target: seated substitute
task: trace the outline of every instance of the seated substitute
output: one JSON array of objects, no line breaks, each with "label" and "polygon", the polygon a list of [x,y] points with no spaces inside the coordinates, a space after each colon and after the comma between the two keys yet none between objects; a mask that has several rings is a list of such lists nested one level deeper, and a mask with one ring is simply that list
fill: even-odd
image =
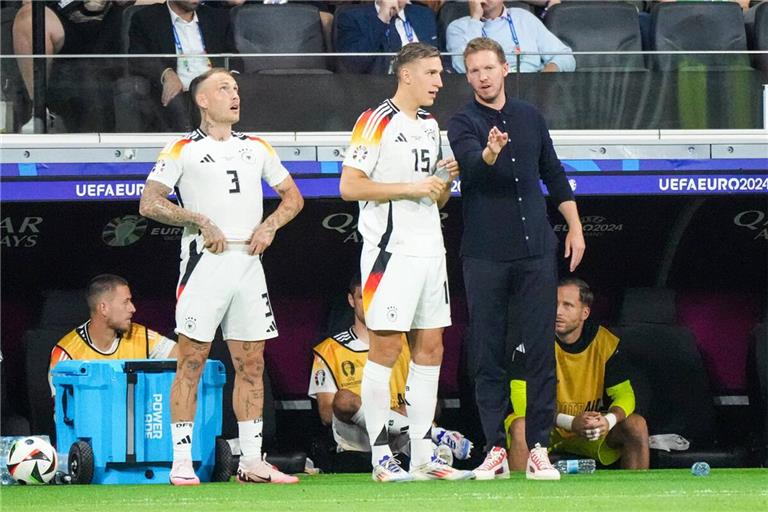
[{"label": "seated substitute", "polygon": [[[556,427],[551,431],[549,448],[554,452],[565,452],[590,457],[605,465],[611,465],[620,459],[623,469],[647,469],[649,465],[648,429],[644,418],[635,412],[635,395],[627,375],[618,338],[605,328],[588,320],[593,299],[593,294],[587,283],[577,278],[566,278],[559,283],[557,300],[556,339],[557,410]],[[525,441],[526,382],[515,377],[524,374],[524,349],[520,345],[515,354],[512,372],[511,399],[514,412],[507,417],[505,424],[508,436],[509,462],[511,470],[526,470],[528,451]],[[607,413],[602,411],[604,394],[611,400]]]},{"label": "seated substitute", "polygon": [[[136,309],[133,304],[129,284],[123,277],[110,274],[101,274],[91,279],[86,292],[86,298],[90,311],[90,319],[63,337],[52,349],[49,370],[49,383],[51,379],[50,371],[60,362],[66,360],[163,359],[176,357],[177,349],[175,342],[131,320]],[[51,383],[52,396],[56,390]]]},{"label": "seated substitute", "polygon": [[[450,23],[446,30],[446,44],[448,52],[455,54],[452,58],[452,66],[458,73],[466,73],[463,53],[469,41],[478,37],[487,37],[495,40],[502,46],[509,62],[511,71],[528,72],[569,72],[575,70],[576,64],[571,49],[545,27],[541,20],[525,9],[505,7],[503,0],[468,0],[469,15],[458,19]],[[521,54],[518,68],[516,54]]]},{"label": "seated substitute", "polygon": [[[354,321],[351,327],[319,343],[314,349],[314,359],[308,394],[317,400],[320,417],[323,424],[331,426],[338,451],[370,452],[370,444],[365,425],[360,394],[363,370],[368,358],[369,346],[368,334],[364,314],[360,273],[351,279],[346,299],[354,312]],[[409,344],[403,335],[403,348],[395,365],[390,379],[391,409],[388,425],[390,444],[393,453],[404,452],[408,446],[408,422],[405,413],[405,390],[410,358]],[[441,458],[468,459],[473,444],[459,432],[436,427],[432,429],[432,440],[439,447],[437,451]]]}]

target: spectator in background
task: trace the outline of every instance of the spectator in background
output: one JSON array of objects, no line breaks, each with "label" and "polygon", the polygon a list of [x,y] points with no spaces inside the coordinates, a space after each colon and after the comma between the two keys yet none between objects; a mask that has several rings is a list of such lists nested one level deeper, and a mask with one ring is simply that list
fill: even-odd
[{"label": "spectator in background", "polygon": [[159,122],[155,123],[161,131],[192,131],[199,123],[199,114],[188,91],[192,79],[214,67],[225,67],[224,58],[209,58],[205,54],[236,53],[233,31],[228,12],[211,8],[197,0],[169,0],[163,4],[150,5],[136,12],[131,21],[129,39],[129,54],[173,54],[200,55],[200,58],[191,57],[144,59],[137,60],[135,70],[149,81],[150,93]]},{"label": "spectator in background", "polygon": [[[120,46],[119,33],[123,6],[135,2],[127,0],[89,0],[83,1],[64,0],[60,1],[45,1],[45,55],[66,54],[110,54],[119,53]],[[13,39],[14,53],[18,55],[33,55],[32,4],[30,0],[25,0],[16,15],[13,26]],[[33,77],[33,59],[18,59],[19,68],[25,87],[30,99],[34,100]],[[21,128],[21,133],[42,133],[45,122],[50,122],[52,115],[48,113],[49,120],[30,118]],[[49,73],[53,60],[47,60],[47,70]],[[148,3],[139,1],[135,3]]]},{"label": "spectator in background", "polygon": [[[453,21],[446,30],[447,52],[459,54],[451,58],[453,67],[459,73],[466,73],[462,54],[469,41],[477,37],[488,37],[500,43],[508,59],[511,71],[537,72],[574,71],[576,63],[573,55],[553,55],[557,53],[571,53],[571,49],[550,32],[537,17],[524,9],[514,8],[506,8],[502,0],[468,0],[469,15]],[[517,63],[515,55],[521,53],[531,53],[520,57],[520,70],[516,69]]]},{"label": "spectator in background", "polygon": [[[347,329],[323,340],[314,349],[314,358],[308,393],[309,397],[317,399],[319,416],[323,424],[331,427],[338,451],[370,452],[370,443],[361,404],[361,383],[364,367],[368,359],[369,346],[368,331],[365,321],[360,273],[358,271],[350,282],[346,300],[354,313],[353,325]],[[411,355],[407,339],[402,336],[402,350],[394,366],[390,380],[390,415],[388,426],[390,447],[395,454],[408,447],[408,419],[406,415],[405,389]],[[439,450],[438,455],[444,459],[448,457],[449,465],[453,457],[463,460],[469,457],[473,444],[460,433],[435,426],[431,432],[433,443],[447,447],[449,451]]]},{"label": "spectator in background", "polygon": [[[395,53],[404,45],[414,42],[422,42],[433,46],[437,46],[437,26],[434,12],[429,8],[418,5],[412,5],[406,0],[377,0],[366,5],[341,11],[337,16],[336,24],[337,28],[336,51],[344,53]],[[344,57],[342,67],[351,73],[391,73],[391,57]]]},{"label": "spectator in background", "polygon": [[[120,276],[109,274],[101,274],[91,279],[86,292],[86,298],[90,311],[90,319],[63,337],[52,349],[49,370],[49,383],[51,379],[50,371],[60,362],[66,360],[152,359],[175,358],[177,353],[177,343],[131,320],[136,309],[132,301],[132,297],[128,282]],[[51,393],[55,396],[55,389],[51,382]]]},{"label": "spectator in background", "polygon": [[[619,338],[603,327],[589,320],[594,295],[587,283],[577,278],[566,278],[558,285],[555,353],[557,373],[557,410],[556,425],[550,433],[550,451],[565,452],[590,457],[605,465],[611,465],[620,459],[623,469],[649,469],[648,429],[643,417],[635,413],[635,394],[628,376]],[[505,425],[507,430],[509,451],[509,462],[511,470],[525,470],[528,453],[525,438],[526,383],[525,378],[524,349],[518,346],[512,367],[511,398],[514,412],[508,416]],[[603,395],[611,399],[607,407],[603,406]]]}]

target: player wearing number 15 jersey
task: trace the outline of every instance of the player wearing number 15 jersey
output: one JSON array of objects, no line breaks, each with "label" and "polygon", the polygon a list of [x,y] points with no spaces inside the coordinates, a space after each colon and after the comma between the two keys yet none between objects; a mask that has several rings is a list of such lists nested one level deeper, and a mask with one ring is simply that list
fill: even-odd
[{"label": "player wearing number 15 jersey", "polygon": [[[444,247],[438,209],[449,199],[450,189],[445,179],[435,175],[438,168],[458,176],[458,165],[453,159],[441,160],[439,130],[436,120],[421,108],[432,105],[442,84],[440,55],[436,49],[423,43],[411,43],[401,48],[393,62],[393,71],[399,83],[393,98],[362,114],[354,127],[350,146],[343,164],[340,191],[344,200],[359,201],[360,212],[358,228],[364,240],[360,265],[363,289],[363,305],[370,346],[361,384],[362,409],[371,446],[374,481],[386,482],[419,479],[462,479],[472,477],[471,472],[456,471],[432,453],[431,438],[442,353],[442,329],[450,324],[450,311]],[[393,456],[388,443],[387,426],[390,408],[389,384],[392,370],[402,350],[402,335],[405,331],[411,346],[411,357],[405,395],[411,454],[410,473],[403,470]]]},{"label": "player wearing number 15 jersey", "polygon": [[[149,176],[140,202],[140,213],[157,221],[183,227],[180,274],[177,290],[176,325],[179,352],[177,370],[171,390],[171,436],[174,448],[170,482],[175,485],[196,485],[199,481],[192,466],[192,438],[198,385],[216,329],[220,325],[231,354],[235,370],[233,406],[238,422],[242,455],[237,479],[250,483],[296,483],[297,479],[282,473],[265,461],[261,453],[263,396],[264,340],[275,337],[277,333],[260,257],[273,241],[276,231],[294,218],[303,206],[301,194],[271,146],[263,140],[232,132],[232,125],[239,120],[240,100],[236,81],[227,69],[215,68],[195,78],[190,86],[190,92],[201,113],[201,129],[166,145]],[[263,221],[262,179],[280,195],[281,201],[276,210]],[[177,193],[178,206],[166,198],[173,188]]]}]

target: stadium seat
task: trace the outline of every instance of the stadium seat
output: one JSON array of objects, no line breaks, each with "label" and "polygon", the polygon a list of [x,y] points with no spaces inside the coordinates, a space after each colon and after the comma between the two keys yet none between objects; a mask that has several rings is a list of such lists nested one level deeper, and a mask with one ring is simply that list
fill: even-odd
[{"label": "stadium seat", "polygon": [[750,69],[748,55],[709,54],[703,55],[695,53],[702,51],[747,51],[747,43],[742,9],[735,2],[676,2],[668,3],[655,4],[651,12],[651,49],[657,51],[688,51],[692,54],[680,55],[657,55],[652,58],[653,68],[661,70],[693,69],[724,70],[739,70]]},{"label": "stadium seat", "polygon": [[126,8],[122,14],[121,23],[121,50],[124,55],[129,53],[130,40],[129,37],[130,31],[130,27],[133,15],[139,10],[147,6],[145,5],[133,5]]},{"label": "stadium seat", "polygon": [[[360,4],[341,4],[336,7],[333,20],[331,32],[331,38],[333,47],[332,51],[336,52],[338,47],[338,21],[340,13],[346,10],[361,8]],[[342,57],[336,57],[333,68],[336,72],[341,73],[348,72],[348,68],[345,65],[346,58]]]},{"label": "stadium seat", "polygon": [[[439,11],[437,16],[438,36],[439,44],[442,51],[446,51],[446,41],[445,36],[448,25],[453,21],[459,18],[469,15],[468,7],[466,2],[458,1],[448,1],[443,4]],[[530,5],[522,1],[510,1],[505,3],[506,6],[512,8],[521,8],[529,11],[533,10]]]},{"label": "stadium seat", "polygon": [[[768,2],[763,2],[756,5],[749,10],[745,17],[749,46],[750,50],[768,50]],[[764,54],[752,55],[752,61],[755,68],[768,72],[768,55]]]},{"label": "stadium seat", "polygon": [[692,290],[679,293],[677,299],[678,323],[692,329],[714,392],[718,394],[742,394],[746,388],[745,370],[751,330],[760,318],[760,298],[757,294],[704,290]]},{"label": "stadium seat", "polygon": [[676,324],[675,293],[671,290],[650,288],[626,289],[618,324],[613,330],[621,338],[621,345],[632,366],[648,377],[650,397],[639,396],[639,402],[647,405],[650,409],[637,411],[647,418],[650,434],[676,433],[682,435],[694,443],[710,444],[714,439],[714,413],[709,383],[693,334],[689,329]]},{"label": "stadium seat", "polygon": [[[545,20],[546,27],[574,51],[642,51],[638,10],[635,6],[628,3],[607,1],[585,2],[564,3],[556,5],[547,13]],[[577,71],[646,70],[642,54],[632,55],[575,55]]]},{"label": "stadium seat", "polygon": [[625,291],[618,325],[610,328],[621,340],[621,345],[630,366],[630,379],[636,392],[637,412],[646,418],[650,435],[672,433],[681,435],[692,443],[687,452],[664,452],[652,451],[651,467],[689,467],[695,460],[706,460],[714,467],[739,467],[747,462],[748,455],[744,447],[721,447],[717,445],[715,413],[710,385],[694,335],[689,329],[677,324],[676,295],[672,290],[657,288],[638,288]]},{"label": "stadium seat", "polygon": [[26,389],[29,407],[29,417],[32,434],[47,434],[53,439],[55,435],[53,416],[53,404],[47,376],[51,350],[58,340],[70,331],[84,322],[90,317],[82,290],[52,290],[45,293],[41,314],[35,327],[24,334],[23,342],[25,351],[26,375],[27,384]]},{"label": "stadium seat", "polygon": [[[258,4],[248,4],[232,9],[231,13],[237,50],[242,54],[261,53],[324,53],[325,46],[319,12],[315,6],[300,4],[268,5]],[[322,55],[298,57],[268,57],[260,58],[248,57],[244,58],[244,73],[277,73],[284,74],[331,73],[326,57]]]}]

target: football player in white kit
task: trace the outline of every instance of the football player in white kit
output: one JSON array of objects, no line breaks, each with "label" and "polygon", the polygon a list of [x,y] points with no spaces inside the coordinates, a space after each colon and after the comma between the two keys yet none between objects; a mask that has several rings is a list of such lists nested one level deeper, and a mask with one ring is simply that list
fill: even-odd
[{"label": "football player in white kit", "polygon": [[[442,159],[439,127],[434,118],[421,108],[432,105],[441,86],[442,65],[438,49],[422,43],[411,43],[401,48],[393,62],[393,71],[399,83],[394,97],[363,113],[357,121],[343,165],[340,189],[343,200],[359,201],[360,212],[358,228],[364,240],[360,262],[363,287],[363,302],[370,343],[369,357],[364,369],[361,390],[362,407],[372,448],[373,480],[381,482],[438,479],[471,479],[471,472],[455,470],[433,454],[430,434],[436,406],[439,375],[443,351],[442,330],[451,323],[444,245],[438,208],[446,203],[450,195],[450,181],[458,175],[458,164],[452,159]],[[389,381],[392,370],[402,348],[401,335],[407,332],[412,355],[405,393],[411,448],[411,464],[408,472],[401,468],[390,450],[387,433],[390,403]]]},{"label": "football player in white kit", "polygon": [[[278,336],[269,298],[260,256],[273,242],[276,231],[296,216],[303,206],[303,199],[296,185],[272,147],[264,140],[232,131],[232,125],[239,121],[240,103],[236,81],[227,69],[214,68],[194,79],[189,89],[201,113],[201,128],[170,143],[164,148],[147,179],[140,203],[140,214],[163,223],[184,227],[181,252],[180,277],[177,290],[176,325],[179,352],[176,376],[171,391],[171,432],[174,459],[169,481],[175,485],[195,485],[199,482],[192,465],[192,436],[198,385],[217,328],[220,324],[235,367],[233,406],[237,419],[242,454],[237,476],[242,483],[295,483],[299,479],[282,473],[264,460],[261,449],[263,396],[264,340]],[[276,210],[263,221],[262,179],[279,194],[281,201]],[[179,205],[173,203],[166,198],[174,188]]]}]

